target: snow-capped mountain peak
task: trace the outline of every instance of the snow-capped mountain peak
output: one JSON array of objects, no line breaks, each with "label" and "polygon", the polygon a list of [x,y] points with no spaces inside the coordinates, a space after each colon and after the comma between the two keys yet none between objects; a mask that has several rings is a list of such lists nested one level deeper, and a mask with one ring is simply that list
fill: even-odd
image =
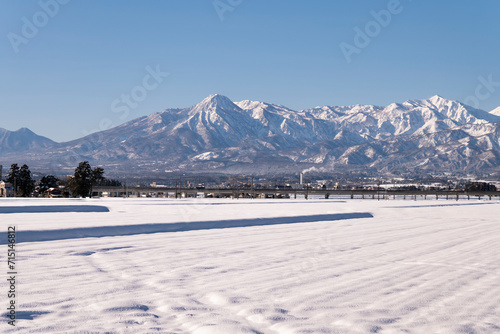
[{"label": "snow-capped mountain peak", "polygon": [[496,116],[500,116],[500,106],[495,109],[491,111],[490,110],[490,114],[492,114]]},{"label": "snow-capped mountain peak", "polygon": [[450,102],[450,100],[445,99],[439,95],[435,95],[428,99],[428,101],[429,101],[433,104],[437,106],[445,104]]},{"label": "snow-capped mountain peak", "polygon": [[235,104],[241,108],[241,109],[246,110],[254,109],[260,107],[264,107],[265,105],[265,103],[259,101],[245,100],[241,100],[243,101],[235,102],[234,102]]},{"label": "snow-capped mountain peak", "polygon": [[220,109],[224,110],[233,109],[235,108],[235,104],[228,98],[225,96],[218,94],[212,94],[206,98],[196,105],[194,107],[197,109],[211,110],[216,109]]},{"label": "snow-capped mountain peak", "polygon": [[435,95],[427,99],[413,100],[409,100],[405,101],[402,105],[406,107],[414,108],[417,107],[426,108],[424,107],[431,108],[435,108],[439,109],[443,107],[443,106],[457,104],[459,103],[457,101],[449,100],[444,98],[439,95]]}]

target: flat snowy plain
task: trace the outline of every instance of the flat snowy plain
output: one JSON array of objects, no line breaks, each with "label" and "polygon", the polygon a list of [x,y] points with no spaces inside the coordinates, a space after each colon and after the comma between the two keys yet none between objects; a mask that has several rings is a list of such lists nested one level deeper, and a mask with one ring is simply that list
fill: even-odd
[{"label": "flat snowy plain", "polygon": [[[500,333],[500,204],[498,200],[451,201],[441,200],[281,200],[129,199],[0,199],[1,240],[3,269],[1,284],[2,318],[0,333],[191,333],[195,334],[290,333]],[[7,227],[13,225],[17,227],[17,319],[15,328],[7,324]]]}]

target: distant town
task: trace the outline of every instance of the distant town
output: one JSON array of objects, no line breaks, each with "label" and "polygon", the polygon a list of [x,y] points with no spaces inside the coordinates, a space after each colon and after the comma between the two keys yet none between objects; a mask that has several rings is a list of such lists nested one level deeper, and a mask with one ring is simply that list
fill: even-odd
[{"label": "distant town", "polygon": [[319,176],[308,173],[300,173],[294,176],[271,177],[244,175],[177,175],[170,177],[126,177],[119,179],[109,179],[105,177],[105,170],[100,167],[93,168],[85,161],[79,164],[73,175],[60,176],[48,175],[39,175],[31,171],[27,165],[12,164],[6,172],[0,164],[0,197],[78,198],[87,197],[142,197],[193,198],[201,197],[208,198],[298,198],[307,198],[311,196],[318,196],[326,198],[341,196],[353,198],[388,198],[392,197],[415,198],[422,196],[426,198],[433,195],[439,198],[480,197],[486,196],[490,198],[500,196],[500,182],[467,178],[457,179],[450,177],[431,177],[423,179],[360,177]]}]

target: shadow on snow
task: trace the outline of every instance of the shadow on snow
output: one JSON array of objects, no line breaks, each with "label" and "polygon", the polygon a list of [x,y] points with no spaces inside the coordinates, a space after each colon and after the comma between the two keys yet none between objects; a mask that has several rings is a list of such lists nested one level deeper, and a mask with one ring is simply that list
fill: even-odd
[{"label": "shadow on snow", "polygon": [[108,208],[104,206],[90,205],[49,205],[45,206],[0,206],[0,214],[23,213],[62,213],[75,212],[79,213],[88,212],[109,212]]},{"label": "shadow on snow", "polygon": [[[16,239],[17,243],[61,240],[97,237],[126,236],[142,234],[165,233],[202,230],[220,229],[244,227],[303,223],[324,222],[350,219],[373,218],[373,214],[366,212],[355,212],[351,213],[327,214],[303,216],[263,218],[241,219],[214,221],[205,221],[181,223],[145,224],[134,225],[104,226],[80,228],[52,230],[30,231],[20,231],[16,233]],[[0,244],[7,244],[7,238],[5,234],[0,238]]]}]

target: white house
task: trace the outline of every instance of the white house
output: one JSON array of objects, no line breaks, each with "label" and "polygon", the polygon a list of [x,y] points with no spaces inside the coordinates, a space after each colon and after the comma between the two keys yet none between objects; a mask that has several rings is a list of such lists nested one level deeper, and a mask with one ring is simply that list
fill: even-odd
[{"label": "white house", "polygon": [[0,182],[0,197],[7,197],[7,192],[5,184],[5,182],[1,181]]}]

